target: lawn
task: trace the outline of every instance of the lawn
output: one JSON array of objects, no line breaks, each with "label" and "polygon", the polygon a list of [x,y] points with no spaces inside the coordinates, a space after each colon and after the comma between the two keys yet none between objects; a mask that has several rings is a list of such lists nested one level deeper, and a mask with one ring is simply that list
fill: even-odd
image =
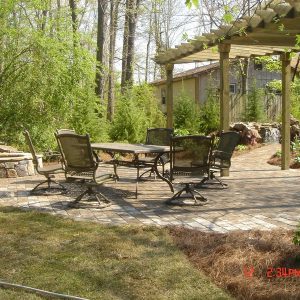
[{"label": "lawn", "polygon": [[[115,227],[110,227],[88,222],[81,222],[41,213],[29,211],[23,211],[13,208],[0,208],[0,215],[0,280],[24,285],[44,290],[92,299],[231,299],[228,295],[215,285],[189,262],[187,258],[177,247],[166,229],[151,227],[135,227],[131,226]],[[0,289],[0,299],[40,299],[40,297],[22,292]]]}]

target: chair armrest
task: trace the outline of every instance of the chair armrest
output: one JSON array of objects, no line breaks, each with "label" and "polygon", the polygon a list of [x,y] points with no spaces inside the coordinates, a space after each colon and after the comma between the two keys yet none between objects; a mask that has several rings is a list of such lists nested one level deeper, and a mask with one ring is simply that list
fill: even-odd
[{"label": "chair armrest", "polygon": [[93,155],[97,163],[103,162],[102,161],[99,157],[95,151],[93,151]]}]

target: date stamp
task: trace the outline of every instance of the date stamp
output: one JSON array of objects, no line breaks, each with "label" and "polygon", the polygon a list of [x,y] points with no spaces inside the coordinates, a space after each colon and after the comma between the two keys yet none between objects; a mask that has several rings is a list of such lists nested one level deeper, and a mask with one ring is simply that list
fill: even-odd
[{"label": "date stamp", "polygon": [[[300,277],[300,269],[291,268],[281,267],[268,267],[266,273],[266,277],[269,278],[279,278],[296,277]],[[244,277],[248,278],[252,278],[254,276],[255,272],[254,266],[245,266],[244,265],[243,270]]]},{"label": "date stamp", "polygon": [[266,276],[268,278],[274,278],[291,277],[300,277],[300,269],[296,269],[283,267],[278,267],[276,268],[270,267],[267,269]]}]

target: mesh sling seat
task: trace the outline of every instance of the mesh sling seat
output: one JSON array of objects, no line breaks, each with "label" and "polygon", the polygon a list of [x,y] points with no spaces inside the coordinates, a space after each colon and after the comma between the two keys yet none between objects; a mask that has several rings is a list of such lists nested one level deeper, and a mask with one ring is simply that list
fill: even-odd
[{"label": "mesh sling seat", "polygon": [[[46,167],[42,167],[40,166],[38,156],[33,145],[29,132],[25,129],[23,133],[24,134],[26,142],[30,150],[33,159],[33,163],[35,167],[37,173],[46,177],[46,180],[42,182],[37,185],[31,190],[31,194],[47,194],[51,195],[56,194],[61,194],[66,192],[66,188],[62,185],[56,181],[54,180],[55,176],[55,174],[63,173],[64,171],[61,164],[49,165],[51,166]],[[42,186],[46,184],[46,188]]]},{"label": "mesh sling seat", "polygon": [[209,171],[207,176],[201,181],[201,185],[209,183],[213,183],[212,180],[216,180],[216,183],[220,184],[222,187],[226,187],[228,184],[223,183],[219,178],[215,176],[215,173],[222,170],[229,169],[231,165],[231,159],[234,150],[236,146],[240,141],[240,137],[239,133],[232,131],[226,132],[221,132],[220,136],[219,141],[215,150],[213,150],[210,161],[211,161]]},{"label": "mesh sling seat", "polygon": [[[146,140],[145,144],[148,145],[170,145],[171,139],[172,136],[174,132],[172,128],[148,128],[147,131]],[[144,172],[139,176],[140,178],[146,174],[149,173],[149,178],[153,173],[155,177],[156,175],[154,169],[155,157],[148,157],[146,156],[145,158],[139,159],[140,164],[145,167],[149,167],[149,169]],[[159,164],[160,164],[162,168],[162,173],[164,177],[165,170],[165,166],[170,160],[169,155],[167,154],[163,154],[159,159]]]},{"label": "mesh sling seat", "polygon": [[[195,187],[200,182],[202,178],[209,171],[209,160],[212,148],[214,137],[194,135],[190,136],[179,136],[171,138],[171,149],[170,156],[171,154],[170,167],[170,180],[173,185],[176,184],[184,185],[185,186],[172,196],[174,197],[167,200],[166,204],[180,205],[189,204],[190,202],[186,202],[184,198],[191,198],[187,196],[191,196],[193,200],[192,205],[201,205],[208,201]],[[186,195],[183,197],[182,195],[185,191]]]},{"label": "mesh sling seat", "polygon": [[99,160],[96,154],[92,150],[89,135],[79,135],[71,132],[67,133],[55,134],[63,160],[65,172],[70,175],[74,179],[78,179],[84,182],[87,187],[85,191],[78,196],[75,200],[70,203],[69,207],[77,207],[78,202],[82,200],[85,195],[94,196],[94,199],[88,199],[89,201],[96,200],[101,208],[109,205],[110,201],[100,192],[97,189],[100,184],[115,179],[114,174],[103,174],[98,172]]}]

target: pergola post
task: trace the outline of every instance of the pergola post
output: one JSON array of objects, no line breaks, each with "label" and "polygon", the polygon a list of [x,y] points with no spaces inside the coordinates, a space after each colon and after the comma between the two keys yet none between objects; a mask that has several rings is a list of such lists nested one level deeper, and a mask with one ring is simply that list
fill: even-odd
[{"label": "pergola post", "polygon": [[[230,44],[219,44],[220,62],[220,131],[228,131],[230,126],[229,115],[229,105],[230,101],[229,87],[230,81],[229,77],[230,69],[229,56],[230,48]],[[221,176],[229,176],[229,169],[221,170]]]},{"label": "pergola post", "polygon": [[229,97],[230,99],[229,90],[229,74],[230,70],[229,65],[229,60],[230,44],[220,44],[219,46],[220,60],[220,130],[228,131],[229,129]]},{"label": "pergola post", "polygon": [[282,71],[282,125],[281,136],[282,134],[281,149],[282,155],[281,170],[285,170],[289,169],[290,159],[290,101],[291,91],[290,93],[291,87],[291,74],[290,57],[290,53],[281,53]]},{"label": "pergola post", "polygon": [[168,64],[165,66],[167,79],[166,80],[166,95],[167,113],[167,128],[173,128],[173,81],[173,73],[174,65],[172,64]]}]

